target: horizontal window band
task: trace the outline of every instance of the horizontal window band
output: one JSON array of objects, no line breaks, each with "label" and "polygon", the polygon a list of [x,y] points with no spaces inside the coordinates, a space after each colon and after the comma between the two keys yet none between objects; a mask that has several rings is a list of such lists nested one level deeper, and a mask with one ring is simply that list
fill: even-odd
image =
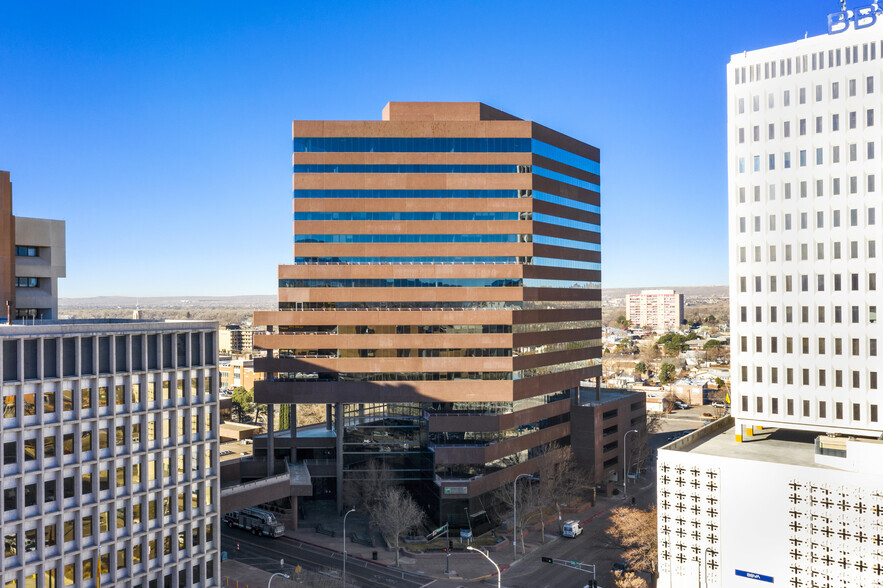
[{"label": "horizontal window band", "polygon": [[375,199],[402,198],[487,199],[502,198],[525,198],[530,196],[530,190],[417,190],[405,189],[401,190],[357,189],[334,189],[330,190],[312,189],[295,189],[293,195],[294,199],[316,198]]},{"label": "horizontal window band", "polygon": [[428,173],[531,173],[531,166],[525,165],[489,164],[294,164],[293,169],[294,174],[301,173],[417,173],[421,174]]},{"label": "horizontal window band", "polygon": [[531,213],[507,212],[370,212],[355,211],[351,212],[294,212],[293,221],[437,221],[460,220],[465,221],[530,220]]}]

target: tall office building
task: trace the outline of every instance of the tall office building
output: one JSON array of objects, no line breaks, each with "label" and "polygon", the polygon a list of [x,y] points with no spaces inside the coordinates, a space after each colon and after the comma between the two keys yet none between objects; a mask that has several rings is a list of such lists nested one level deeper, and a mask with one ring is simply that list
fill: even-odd
[{"label": "tall office building", "polygon": [[880,228],[883,131],[879,117],[883,106],[883,27],[871,18],[846,12],[833,15],[832,21],[849,30],[732,56],[728,69],[728,143],[733,416],[661,449],[659,459],[660,570],[663,586],[695,585],[697,573],[713,586],[756,586],[758,581],[803,588],[883,586],[883,479],[878,464],[882,461],[878,344],[882,334],[878,321],[881,234]]},{"label": "tall office building", "polygon": [[680,328],[684,318],[684,295],[677,293],[673,290],[644,290],[637,294],[628,294],[626,298],[626,317],[633,327],[643,327],[664,330],[675,330]]},{"label": "tall office building", "polygon": [[[255,322],[276,332],[255,337],[255,346],[272,352],[255,360],[255,370],[266,372],[269,378],[254,385],[257,402],[279,404],[327,403],[328,433],[297,436],[295,429],[270,435],[268,453],[309,462],[318,495],[335,496],[342,506],[345,483],[373,464],[388,464],[397,480],[409,486],[433,518],[466,527],[465,513],[484,510],[490,492],[521,474],[536,471],[536,458],[553,447],[570,444],[570,407],[582,380],[599,376],[600,340],[599,149],[533,122],[522,120],[479,103],[388,103],[381,121],[294,121],[294,265],[279,266],[279,311],[255,313]],[[322,466],[328,456],[336,466]]]},{"label": "tall office building", "polygon": [[164,322],[108,320],[104,321],[60,321],[37,325],[0,325],[0,387],[3,411],[0,420],[2,508],[0,534],[3,538],[3,556],[0,560],[0,584],[5,588],[97,587],[104,586],[148,588],[220,585],[220,558],[216,323],[172,321]]}]

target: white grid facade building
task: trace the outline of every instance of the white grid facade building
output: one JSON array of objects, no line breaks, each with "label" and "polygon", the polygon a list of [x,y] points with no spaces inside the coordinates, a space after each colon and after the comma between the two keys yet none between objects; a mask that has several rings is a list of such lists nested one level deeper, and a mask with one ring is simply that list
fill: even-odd
[{"label": "white grid facade building", "polygon": [[741,427],[770,426],[861,435],[876,434],[883,430],[880,350],[883,338],[877,314],[882,311],[883,247],[883,56],[883,24],[824,35],[733,56],[728,66],[728,134],[731,324],[732,338],[733,413]]},{"label": "white grid facade building", "polygon": [[219,585],[220,561],[218,430],[217,324],[208,322],[60,321],[53,325],[0,327],[0,390],[3,411],[0,425],[2,504],[0,527],[4,551],[0,563],[0,585],[5,588],[79,586],[104,586],[148,588]]}]

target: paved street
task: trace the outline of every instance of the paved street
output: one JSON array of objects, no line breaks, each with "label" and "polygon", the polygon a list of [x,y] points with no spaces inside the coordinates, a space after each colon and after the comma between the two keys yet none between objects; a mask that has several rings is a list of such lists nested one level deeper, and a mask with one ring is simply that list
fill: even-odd
[{"label": "paved street", "polygon": [[[342,553],[311,545],[286,537],[276,539],[255,536],[241,529],[225,529],[222,535],[222,549],[226,551],[229,558],[269,572],[285,570],[288,574],[297,564],[305,569],[324,573],[333,578],[340,579]],[[347,566],[347,579],[359,586],[384,587],[393,586],[406,588],[423,586],[432,580],[422,575],[368,562],[357,557],[348,557]],[[284,559],[284,566],[280,569],[280,559]]]},{"label": "paved street", "polygon": [[[612,587],[611,565],[621,560],[619,548],[610,541],[606,534],[611,508],[632,503],[623,499],[621,494],[613,497],[599,497],[596,506],[572,517],[587,521],[582,534],[574,540],[557,536],[557,529],[547,529],[546,544],[542,544],[538,532],[528,535],[526,554],[513,562],[511,548],[489,554],[502,569],[502,585],[511,588],[581,588],[592,578],[591,574],[566,567],[541,562],[543,556],[595,565],[597,579],[602,588]],[[444,576],[444,555],[402,559],[401,570],[394,567],[394,554],[382,548],[372,548],[348,543],[347,577],[349,581],[359,586],[391,586],[414,587],[430,585],[436,588],[455,588],[463,586],[495,586],[496,580],[491,564],[478,554],[455,552],[451,558],[452,578]],[[329,578],[340,579],[342,541],[339,534],[334,538],[315,533],[306,523],[300,531],[287,533],[288,537],[274,539],[257,537],[237,529],[223,528],[222,544],[230,559],[269,572],[280,571],[279,560],[284,557],[287,573],[297,564],[305,569],[323,573]],[[675,434],[696,429],[706,423],[700,416],[708,408],[699,407],[686,410],[679,410],[662,418],[660,431],[650,437],[651,457],[645,475],[636,481],[630,481],[629,497],[635,496],[637,506],[645,508],[655,503],[655,452]],[[380,563],[369,561],[374,550],[379,554]],[[274,580],[274,585],[283,588],[288,585],[279,580]],[[359,529],[361,524],[351,518],[352,528]]]}]

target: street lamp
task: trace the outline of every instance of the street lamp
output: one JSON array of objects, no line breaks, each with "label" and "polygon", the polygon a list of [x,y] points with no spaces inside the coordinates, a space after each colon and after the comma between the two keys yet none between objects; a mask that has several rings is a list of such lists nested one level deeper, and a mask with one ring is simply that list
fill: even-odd
[{"label": "street lamp", "polygon": [[501,588],[501,575],[499,566],[483,551],[476,548],[470,545],[465,548],[471,551],[475,551],[485,557],[489,561],[493,564],[497,571],[497,577],[498,581],[497,584],[498,588]]},{"label": "street lamp", "polygon": [[288,579],[291,577],[287,574],[279,572],[280,573],[275,573],[269,578],[267,587],[270,588],[270,585],[274,577],[279,576]]},{"label": "street lamp", "polygon": [[626,450],[627,446],[627,438],[628,434],[633,433],[638,433],[638,430],[633,429],[626,432],[623,439],[624,447],[623,451],[624,459],[623,469],[624,473],[624,500],[628,499],[627,498],[627,476],[628,472],[627,468],[628,464],[628,454]]},{"label": "street lamp", "polygon": [[523,473],[516,476],[514,483],[513,518],[513,562],[517,557],[517,531],[518,533],[517,524],[517,483],[518,479],[525,476],[535,480],[539,479],[530,474]]},{"label": "street lamp", "polygon": [[347,558],[346,547],[346,519],[349,514],[356,511],[356,509],[352,508],[344,515],[343,524],[343,554],[342,575],[343,585],[346,586],[346,562]]}]

